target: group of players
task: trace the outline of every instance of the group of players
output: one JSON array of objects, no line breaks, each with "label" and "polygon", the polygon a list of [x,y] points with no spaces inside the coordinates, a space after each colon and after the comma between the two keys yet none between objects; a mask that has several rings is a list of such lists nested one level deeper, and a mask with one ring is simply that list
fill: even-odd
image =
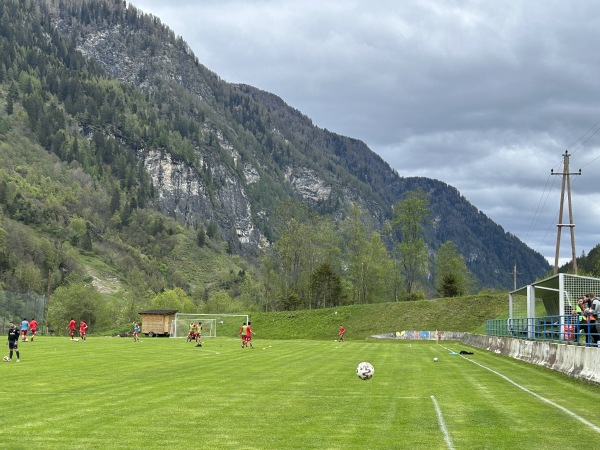
[{"label": "group of players", "polygon": [[21,341],[26,342],[28,333],[31,335],[31,341],[33,341],[35,337],[37,332],[38,322],[33,318],[29,321],[25,318],[22,319],[20,331]]},{"label": "group of players", "polygon": [[247,321],[249,322],[244,322],[242,326],[239,331],[239,335],[242,339],[242,343],[241,348],[245,348],[250,345],[250,348],[254,348],[252,342],[252,336],[254,332],[251,328],[251,322]]},{"label": "group of players", "polygon": [[[38,324],[34,317],[30,322],[24,318],[19,329],[14,322],[9,322],[8,338],[7,343],[9,350],[8,361],[12,361],[13,353],[17,356],[16,362],[20,362],[20,353],[18,349],[19,337],[23,342],[27,342],[27,334],[31,333],[31,342],[36,336]],[[195,341],[197,347],[202,347],[202,322],[195,323],[191,321],[187,338],[187,342]],[[243,322],[243,324],[239,331],[239,335],[242,340],[242,348],[248,347],[253,348],[252,339],[254,332],[251,328],[251,322]],[[77,327],[77,323],[72,317],[66,328],[69,332],[70,340],[77,340],[75,336]],[[87,331],[88,326],[83,320],[79,322],[79,335],[83,343],[86,341]],[[133,322],[134,330],[134,341],[139,341],[140,328],[138,323]]]},{"label": "group of players", "polygon": [[202,347],[202,340],[201,342],[202,334],[202,322],[198,322],[198,324],[196,324],[192,321],[189,326],[188,334],[185,342],[196,342],[196,347]]},{"label": "group of players", "polygon": [[[69,330],[69,335],[71,340],[77,340],[75,337],[75,331],[77,327],[77,322],[72,318],[71,318],[66,328]],[[79,324],[79,334],[82,342],[86,342],[87,330],[88,326],[82,319]]]}]

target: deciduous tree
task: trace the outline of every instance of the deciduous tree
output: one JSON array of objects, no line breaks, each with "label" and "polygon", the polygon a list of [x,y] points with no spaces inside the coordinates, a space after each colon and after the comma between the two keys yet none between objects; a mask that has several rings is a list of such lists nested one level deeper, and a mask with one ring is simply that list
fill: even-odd
[{"label": "deciduous tree", "polygon": [[419,190],[407,193],[405,199],[394,205],[393,210],[393,218],[390,223],[392,227],[400,233],[401,239],[397,247],[400,257],[400,266],[403,273],[405,290],[409,299],[412,295],[420,278],[426,276],[428,269],[428,251],[423,235],[423,226],[429,218],[430,214],[429,203],[427,195],[424,191]]}]

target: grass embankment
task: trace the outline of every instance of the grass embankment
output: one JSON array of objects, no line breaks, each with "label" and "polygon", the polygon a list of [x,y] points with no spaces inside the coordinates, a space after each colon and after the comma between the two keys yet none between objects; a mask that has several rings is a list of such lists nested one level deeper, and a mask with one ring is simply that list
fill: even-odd
[{"label": "grass embankment", "polygon": [[486,320],[493,319],[506,314],[508,310],[508,298],[506,294],[493,294],[419,301],[346,306],[335,308],[251,314],[252,327],[260,337],[270,339],[335,339],[340,325],[345,326],[347,339],[352,340],[365,339],[373,335],[406,330],[428,330],[476,332],[483,333]]}]

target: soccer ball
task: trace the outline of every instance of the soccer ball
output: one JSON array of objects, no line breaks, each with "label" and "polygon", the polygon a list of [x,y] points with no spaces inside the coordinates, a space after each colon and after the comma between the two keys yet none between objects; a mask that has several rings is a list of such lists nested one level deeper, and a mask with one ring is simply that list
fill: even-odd
[{"label": "soccer ball", "polygon": [[4,362],[9,362],[10,360],[9,356],[4,356],[3,359]]},{"label": "soccer ball", "polygon": [[436,357],[434,357],[433,361],[436,362],[438,362],[438,358]]},{"label": "soccer ball", "polygon": [[362,362],[357,366],[356,371],[356,373],[359,378],[363,380],[367,380],[373,377],[374,373],[374,368],[370,363],[366,362]]}]

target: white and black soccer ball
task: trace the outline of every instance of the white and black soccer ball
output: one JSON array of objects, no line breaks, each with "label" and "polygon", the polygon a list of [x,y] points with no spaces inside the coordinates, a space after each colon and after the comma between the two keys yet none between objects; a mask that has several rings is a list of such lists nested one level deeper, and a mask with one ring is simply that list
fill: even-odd
[{"label": "white and black soccer ball", "polygon": [[10,360],[9,356],[4,356],[3,359],[4,362],[9,362]]},{"label": "white and black soccer ball", "polygon": [[356,373],[359,378],[363,380],[368,380],[372,378],[374,374],[374,367],[368,362],[361,362],[357,367],[356,369]]}]

